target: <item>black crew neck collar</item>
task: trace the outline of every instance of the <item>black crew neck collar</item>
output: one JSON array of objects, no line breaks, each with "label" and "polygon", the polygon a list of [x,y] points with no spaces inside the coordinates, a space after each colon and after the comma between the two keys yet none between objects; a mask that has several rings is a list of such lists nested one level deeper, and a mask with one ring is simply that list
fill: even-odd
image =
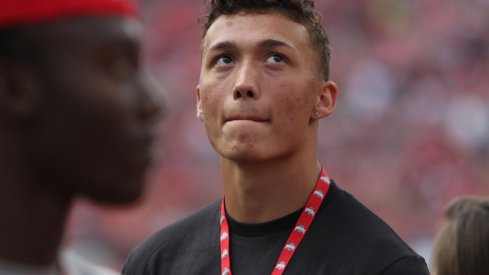
[{"label": "black crew neck collar", "polygon": [[[304,208],[303,207],[283,217],[270,221],[263,223],[254,224],[244,223],[239,222],[235,220],[226,213],[226,218],[228,222],[230,232],[233,234],[237,234],[242,236],[251,237],[263,236],[272,234],[287,230],[292,230]],[[329,201],[333,200],[339,192],[335,182],[331,179],[331,186],[325,199],[326,200],[322,203],[327,205]]]},{"label": "black crew neck collar", "polygon": [[229,225],[230,232],[234,234],[251,237],[261,236],[273,234],[282,231],[287,230],[291,230],[294,226],[298,219],[303,209],[304,208],[300,208],[292,213],[277,219],[270,221],[256,224],[242,223],[235,220],[226,213],[226,217]]}]

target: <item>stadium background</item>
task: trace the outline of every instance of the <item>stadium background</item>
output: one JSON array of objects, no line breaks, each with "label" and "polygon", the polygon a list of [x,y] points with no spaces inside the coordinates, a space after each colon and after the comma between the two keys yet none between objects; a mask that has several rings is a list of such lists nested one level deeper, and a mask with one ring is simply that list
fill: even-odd
[{"label": "stadium background", "polygon": [[[333,179],[384,219],[413,247],[428,260],[434,233],[440,225],[444,205],[457,195],[489,193],[489,0],[396,0],[317,0],[332,47],[331,79],[338,84],[340,91],[339,104],[335,113],[320,123],[319,157]],[[163,162],[154,169],[143,199],[131,207],[115,208],[94,205],[81,199],[75,206],[65,244],[95,262],[119,269],[131,248],[157,230],[185,216],[222,195],[218,157],[208,143],[202,124],[195,116],[195,87],[199,78],[201,28],[196,19],[205,13],[201,0],[144,0],[142,4],[146,31],[145,62],[150,71],[165,90],[171,103],[171,114],[161,130],[165,137]]]}]

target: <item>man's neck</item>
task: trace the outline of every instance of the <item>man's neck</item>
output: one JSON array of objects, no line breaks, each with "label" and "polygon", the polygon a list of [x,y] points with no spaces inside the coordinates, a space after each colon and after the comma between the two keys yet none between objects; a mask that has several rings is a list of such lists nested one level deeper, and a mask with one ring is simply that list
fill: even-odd
[{"label": "man's neck", "polygon": [[23,263],[42,267],[51,265],[57,257],[57,252],[63,236],[63,230],[72,199],[72,195],[58,192],[49,188],[52,184],[42,184],[34,169],[25,169],[29,167],[19,154],[9,153],[4,155],[11,158],[0,158],[0,222],[1,226],[0,243],[0,259],[12,262]]},{"label": "man's neck", "polygon": [[224,187],[226,211],[231,217],[237,221],[245,223],[260,223],[270,221],[287,215],[299,209],[304,206],[317,181],[320,171],[320,166],[316,161],[292,163],[276,162],[264,164],[260,163],[240,165],[224,160],[223,163]]}]

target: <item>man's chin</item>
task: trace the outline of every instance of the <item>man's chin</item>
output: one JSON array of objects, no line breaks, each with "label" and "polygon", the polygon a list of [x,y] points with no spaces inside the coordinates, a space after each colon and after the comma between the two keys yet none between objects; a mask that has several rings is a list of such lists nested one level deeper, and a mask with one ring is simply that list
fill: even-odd
[{"label": "man's chin", "polygon": [[137,202],[142,198],[143,188],[136,188],[138,189],[126,190],[117,189],[113,190],[108,190],[105,192],[98,192],[86,193],[82,196],[98,204],[120,206],[138,203]]}]

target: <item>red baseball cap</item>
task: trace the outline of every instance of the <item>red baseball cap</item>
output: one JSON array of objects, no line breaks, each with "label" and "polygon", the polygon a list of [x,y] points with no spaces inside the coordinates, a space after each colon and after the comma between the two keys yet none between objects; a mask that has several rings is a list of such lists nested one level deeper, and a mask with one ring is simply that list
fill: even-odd
[{"label": "red baseball cap", "polygon": [[0,0],[0,28],[13,27],[38,23],[81,16],[88,16],[92,15],[105,16],[115,15],[116,16],[130,16],[134,17],[138,15],[138,11],[135,5],[129,0]]}]

